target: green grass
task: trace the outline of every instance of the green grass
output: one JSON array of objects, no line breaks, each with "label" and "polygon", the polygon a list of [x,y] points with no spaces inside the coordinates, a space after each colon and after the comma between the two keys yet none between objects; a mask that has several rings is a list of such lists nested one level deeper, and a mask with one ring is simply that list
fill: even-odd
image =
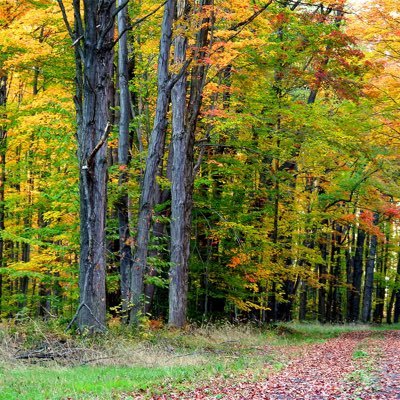
[{"label": "green grass", "polygon": [[132,368],[126,367],[92,367],[88,366],[80,367],[54,367],[50,368],[29,366],[7,370],[3,369],[0,373],[0,400],[25,400],[62,399],[70,398],[77,399],[92,399],[96,398],[107,399],[115,398],[116,393],[144,390],[152,386],[167,382],[175,385],[185,381],[192,380],[200,374],[205,375],[199,367],[188,367],[144,368],[136,367]]},{"label": "green grass", "polygon": [[[15,349],[34,349],[40,342],[57,343],[60,335],[35,323],[34,327],[29,327],[29,335],[22,327],[17,330],[8,331],[0,327],[0,400],[11,400],[102,399],[124,399],[135,398],[132,393],[140,391],[162,392],[190,388],[215,376],[230,379],[255,379],[266,375],[265,365],[274,370],[282,369],[287,361],[269,350],[275,346],[304,345],[325,341],[346,332],[375,329],[378,335],[380,330],[400,328],[391,326],[373,328],[363,325],[325,325],[306,323],[294,323],[280,324],[267,328],[260,328],[249,325],[235,326],[227,323],[219,326],[207,325],[184,332],[164,330],[148,333],[145,340],[123,331],[115,332],[111,331],[106,335],[95,338],[86,338],[66,337],[64,333],[61,339],[71,341],[70,346],[82,347],[88,351],[88,359],[98,359],[93,366],[91,361],[86,363],[85,359],[68,360],[62,365],[52,362],[42,362],[37,365],[14,359]],[[348,376],[350,380],[364,381],[368,375],[366,371],[357,371],[354,376]],[[353,354],[353,359],[369,358],[364,349],[359,349]]]},{"label": "green grass", "polygon": [[[245,371],[250,365],[245,359],[242,357],[231,363],[215,361],[201,366],[177,366],[148,368],[150,367],[94,366],[66,367],[21,366],[10,369],[0,368],[0,400],[10,400],[77,399],[118,399],[133,392],[144,391],[151,388],[162,392],[172,387],[176,390],[191,387],[193,383],[203,381],[216,376],[231,378],[236,374]],[[279,368],[279,363],[275,366]]]},{"label": "green grass", "polygon": [[367,352],[361,349],[357,349],[354,353],[353,355],[353,359],[357,359],[366,358],[370,355]]},{"label": "green grass", "polygon": [[[308,323],[291,322],[289,323],[282,323],[275,326],[275,327],[271,332],[270,343],[273,345],[279,345],[302,344],[323,342],[329,339],[337,337],[344,333],[375,329],[368,325],[360,324],[330,324]],[[397,329],[392,326],[387,326],[386,327],[382,327],[379,329]]]}]

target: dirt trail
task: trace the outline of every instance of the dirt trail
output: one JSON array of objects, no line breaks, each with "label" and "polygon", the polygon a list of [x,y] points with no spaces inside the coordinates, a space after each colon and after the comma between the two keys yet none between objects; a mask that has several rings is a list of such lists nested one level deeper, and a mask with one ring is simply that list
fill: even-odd
[{"label": "dirt trail", "polygon": [[381,399],[400,399],[400,331],[391,331],[385,333],[385,339],[382,344],[382,353],[379,365],[379,372],[377,385],[378,389],[377,393],[381,397],[374,397]]},{"label": "dirt trail", "polygon": [[400,331],[394,331],[383,334],[367,332],[352,332],[330,340],[324,343],[307,346],[298,357],[291,360],[286,368],[277,373],[272,374],[258,382],[225,382],[216,380],[212,385],[184,393],[171,393],[153,397],[152,400],[164,400],[185,399],[189,400],[202,399],[256,400],[260,399],[281,400],[291,400],[295,399],[310,400],[331,400],[336,399],[391,400],[400,399]]}]

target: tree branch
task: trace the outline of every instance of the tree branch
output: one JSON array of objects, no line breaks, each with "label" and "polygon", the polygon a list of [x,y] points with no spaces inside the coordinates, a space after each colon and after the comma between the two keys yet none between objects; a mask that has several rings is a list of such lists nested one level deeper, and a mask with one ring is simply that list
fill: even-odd
[{"label": "tree branch", "polygon": [[95,156],[102,146],[103,146],[107,139],[110,132],[110,130],[111,124],[108,122],[105,129],[103,134],[99,141],[87,159],[86,168],[92,163]]},{"label": "tree branch", "polygon": [[244,27],[250,23],[255,19],[263,12],[272,4],[273,0],[270,0],[268,3],[263,6],[257,11],[248,18],[246,20],[242,21],[235,25],[231,26],[229,30],[237,31],[238,29]]},{"label": "tree branch", "polygon": [[379,167],[375,169],[369,173],[368,173],[357,182],[355,184],[351,190],[348,199],[338,199],[325,206],[324,211],[326,211],[330,208],[341,202],[346,203],[351,203],[353,200],[354,195],[361,184],[374,174],[379,171]]},{"label": "tree branch", "polygon": [[[229,30],[234,31],[236,32],[226,39],[226,42],[233,40],[236,37],[241,33],[244,28],[252,22],[270,6],[273,2],[273,0],[271,0],[266,4],[259,10],[253,14],[248,18],[247,19],[242,21],[235,25],[231,26]],[[219,50],[224,47],[225,43],[221,43],[217,48],[213,50],[210,54],[214,54],[215,53]]]},{"label": "tree branch", "polygon": [[117,38],[114,42],[113,46],[115,46],[119,41],[123,35],[127,32],[131,30],[145,20],[154,14],[158,11],[166,4],[167,0],[166,0],[155,9],[144,16],[136,20],[130,25],[127,27],[120,33],[119,34]]},{"label": "tree branch", "polygon": [[76,39],[75,40],[72,44],[71,47],[73,47],[77,44],[78,44],[81,39],[83,39],[84,36],[82,35],[80,36]]},{"label": "tree branch", "polygon": [[76,36],[84,35],[84,31],[81,13],[80,0],[73,0],[74,15],[75,21]]},{"label": "tree branch", "polygon": [[118,13],[122,10],[128,5],[129,1],[130,0],[126,0],[120,5],[116,8],[112,14],[109,22],[101,33],[100,37],[99,38],[97,46],[96,45],[97,51],[101,49],[103,45],[103,43],[108,32],[113,28],[114,24],[114,20]]},{"label": "tree branch", "polygon": [[[57,2],[60,8],[62,15],[63,20],[69,34],[73,42],[75,39],[74,34],[70,24],[67,17],[66,10],[64,4],[62,0],[57,0]],[[75,45],[75,42],[74,43]]]},{"label": "tree branch", "polygon": [[183,75],[186,72],[188,67],[192,61],[192,58],[189,59],[188,58],[182,66],[181,69],[178,74],[175,75],[169,79],[166,89],[168,91],[170,91]]}]

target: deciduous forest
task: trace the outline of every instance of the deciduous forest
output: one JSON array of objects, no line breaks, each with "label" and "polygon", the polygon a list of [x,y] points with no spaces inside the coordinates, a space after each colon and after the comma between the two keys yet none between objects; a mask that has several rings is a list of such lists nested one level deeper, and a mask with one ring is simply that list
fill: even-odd
[{"label": "deciduous forest", "polygon": [[270,0],[119,0],[0,0],[0,318],[58,318],[71,328],[93,332],[105,331],[110,323],[137,326],[145,321],[163,321],[171,327],[182,328],[189,321],[254,321],[259,322],[294,321],[398,323],[400,319],[400,3],[390,0],[358,1]]}]

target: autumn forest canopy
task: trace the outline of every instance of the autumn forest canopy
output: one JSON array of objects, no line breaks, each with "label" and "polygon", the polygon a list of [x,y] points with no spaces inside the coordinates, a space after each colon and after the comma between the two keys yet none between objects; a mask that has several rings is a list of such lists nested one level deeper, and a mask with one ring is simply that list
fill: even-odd
[{"label": "autumn forest canopy", "polygon": [[110,321],[136,326],[146,320],[166,321],[170,326],[181,328],[189,321],[259,321],[318,320],[322,322],[399,322],[400,309],[400,4],[393,0],[358,1],[268,0],[128,0],[0,0],[0,319],[57,318],[81,330],[104,331]]}]

